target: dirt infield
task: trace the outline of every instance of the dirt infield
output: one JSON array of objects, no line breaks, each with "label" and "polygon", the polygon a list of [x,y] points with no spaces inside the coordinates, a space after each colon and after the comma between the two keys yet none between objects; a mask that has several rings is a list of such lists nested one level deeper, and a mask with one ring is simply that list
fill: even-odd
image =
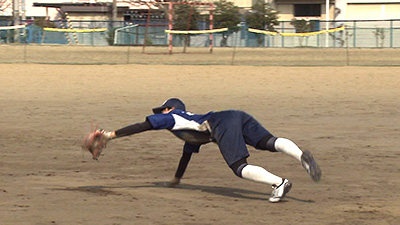
[{"label": "dirt infield", "polygon": [[[400,216],[400,173],[400,135],[400,80],[398,67],[294,67],[126,65],[64,65],[0,64],[0,182],[0,224],[186,224],[191,225],[238,224],[398,224]],[[320,164],[323,174],[322,182],[315,184],[296,161],[282,154],[258,151],[251,148],[249,162],[266,168],[271,172],[290,179],[294,186],[283,203],[270,204],[267,199],[271,191],[270,187],[237,178],[226,165],[215,144],[207,144],[192,159],[181,185],[177,188],[167,188],[162,185],[173,177],[181,152],[182,142],[166,131],[152,131],[112,141],[99,161],[93,161],[87,152],[81,152],[80,143],[94,119],[105,129],[116,129],[131,123],[142,122],[154,107],[169,97],[179,97],[185,101],[189,110],[200,113],[224,109],[242,109],[252,114],[276,136],[290,138],[303,148],[311,150]]]}]

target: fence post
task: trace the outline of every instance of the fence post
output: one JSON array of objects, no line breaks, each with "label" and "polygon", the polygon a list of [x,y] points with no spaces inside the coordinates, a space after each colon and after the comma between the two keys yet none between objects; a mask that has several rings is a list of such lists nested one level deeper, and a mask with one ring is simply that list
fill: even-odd
[{"label": "fence post", "polygon": [[390,23],[390,48],[393,48],[393,20],[391,20]]},{"label": "fence post", "polygon": [[[284,41],[285,39],[283,35],[281,37],[282,47],[284,47]],[[283,22],[283,25],[281,29],[282,29],[282,33],[286,32],[285,31],[284,28],[285,22]]]},{"label": "fence post", "polygon": [[353,21],[353,47],[356,47],[356,21]]}]

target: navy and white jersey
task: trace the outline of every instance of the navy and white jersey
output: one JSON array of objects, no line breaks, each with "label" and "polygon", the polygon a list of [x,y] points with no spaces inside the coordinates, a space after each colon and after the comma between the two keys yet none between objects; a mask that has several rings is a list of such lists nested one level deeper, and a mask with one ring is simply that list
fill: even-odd
[{"label": "navy and white jersey", "polygon": [[155,114],[151,115],[146,118],[149,122],[154,130],[166,129],[169,130],[178,137],[183,140],[190,143],[190,144],[199,145],[210,142],[211,140],[209,126],[207,121],[211,116],[214,112],[209,112],[205,114],[195,114],[185,111],[179,109],[175,109],[170,112],[166,114],[160,113]]},{"label": "navy and white jersey", "polygon": [[205,121],[210,118],[213,112],[210,112],[206,114],[195,114],[185,111],[179,109],[175,109],[170,112],[166,114],[160,113],[148,116],[147,119],[155,130],[163,129],[167,129],[172,131],[177,130],[193,130],[203,132],[207,132],[207,126],[205,125]]},{"label": "navy and white jersey", "polygon": [[170,131],[179,138],[185,141],[183,152],[198,153],[201,145],[211,142],[215,142],[218,146],[225,160],[229,166],[241,159],[249,157],[249,154],[246,145],[250,145],[256,148],[259,141],[265,137],[272,136],[261,124],[250,115],[242,111],[234,110],[228,110],[215,112],[211,112],[204,114],[193,114],[179,109],[175,109],[166,114],[159,113],[145,117],[154,130],[166,129]]}]

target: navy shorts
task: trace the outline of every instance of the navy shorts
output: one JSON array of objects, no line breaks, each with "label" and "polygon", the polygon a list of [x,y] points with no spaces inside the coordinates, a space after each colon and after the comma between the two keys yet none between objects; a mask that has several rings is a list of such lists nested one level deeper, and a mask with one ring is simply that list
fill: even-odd
[{"label": "navy shorts", "polygon": [[218,145],[221,152],[225,160],[229,166],[241,159],[249,156],[248,150],[246,144],[256,147],[257,143],[265,136],[271,135],[259,122],[250,115],[242,111],[230,110],[226,111],[215,112],[208,120],[211,128],[211,136]]}]

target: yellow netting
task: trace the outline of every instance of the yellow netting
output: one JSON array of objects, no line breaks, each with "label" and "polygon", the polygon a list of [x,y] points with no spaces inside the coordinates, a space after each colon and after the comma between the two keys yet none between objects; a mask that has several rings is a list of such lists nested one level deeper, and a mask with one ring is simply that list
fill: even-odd
[{"label": "yellow netting", "polygon": [[285,33],[273,32],[269,31],[261,30],[250,28],[248,30],[249,32],[265,34],[266,35],[276,35],[278,34],[282,36],[307,36],[321,34],[325,33],[329,33],[338,31],[346,29],[345,28],[345,26],[341,26],[343,27],[333,28],[335,29],[323,30],[314,32],[302,33]]},{"label": "yellow netting", "polygon": [[78,33],[81,32],[98,32],[107,31],[107,28],[91,29],[66,29],[50,28],[42,28],[46,31],[64,32]]},{"label": "yellow netting", "polygon": [[170,30],[165,30],[166,33],[179,34],[203,34],[212,33],[228,31],[228,28],[220,28],[222,29],[205,30],[194,30],[186,31]]}]

